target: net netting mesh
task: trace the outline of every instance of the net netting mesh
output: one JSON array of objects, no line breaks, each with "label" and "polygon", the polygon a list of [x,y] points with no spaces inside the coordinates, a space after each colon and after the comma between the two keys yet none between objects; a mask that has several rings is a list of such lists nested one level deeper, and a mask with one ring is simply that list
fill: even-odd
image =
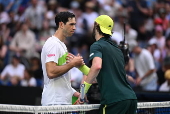
[{"label": "net netting mesh", "polygon": [[[95,104],[77,105],[65,105],[47,106],[36,106],[18,105],[12,105],[0,104],[0,114],[98,114],[98,110],[100,106],[100,104]],[[142,102],[138,103],[137,111],[137,114],[170,114],[170,101],[165,101],[167,102]]]}]

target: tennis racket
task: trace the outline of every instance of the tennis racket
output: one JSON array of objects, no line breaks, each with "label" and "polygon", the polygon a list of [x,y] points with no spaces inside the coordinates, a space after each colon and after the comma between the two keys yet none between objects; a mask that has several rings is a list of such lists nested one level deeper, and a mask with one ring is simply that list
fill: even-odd
[{"label": "tennis racket", "polygon": [[[85,94],[84,92],[85,84],[81,84],[80,89],[81,93],[80,94],[80,101],[82,102],[86,101],[84,100]],[[78,100],[76,100],[76,102],[72,105],[76,105],[78,102]]]},{"label": "tennis racket", "polygon": [[81,88],[80,99],[81,102],[84,102],[85,93],[84,92],[85,84],[81,84]]}]

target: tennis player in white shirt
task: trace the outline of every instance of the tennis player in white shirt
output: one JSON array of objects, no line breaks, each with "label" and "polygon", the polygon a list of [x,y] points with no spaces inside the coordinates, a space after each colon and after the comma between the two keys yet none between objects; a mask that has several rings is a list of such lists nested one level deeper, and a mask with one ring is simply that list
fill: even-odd
[{"label": "tennis player in white shirt", "polygon": [[43,106],[56,105],[68,105],[72,103],[72,96],[80,97],[78,96],[81,94],[71,87],[71,81],[70,83],[71,78],[71,74],[70,69],[74,67],[79,67],[84,64],[83,58],[82,57],[78,55],[73,58],[69,63],[67,63],[66,58],[67,58],[72,56],[69,56],[67,48],[64,42],[66,38],[72,36],[76,28],[75,26],[76,24],[75,14],[68,12],[61,12],[56,15],[55,20],[56,26],[56,30],[55,34],[48,38],[44,45],[42,49],[41,56],[41,60],[44,78],[44,85],[42,94],[42,98],[41,102]]}]

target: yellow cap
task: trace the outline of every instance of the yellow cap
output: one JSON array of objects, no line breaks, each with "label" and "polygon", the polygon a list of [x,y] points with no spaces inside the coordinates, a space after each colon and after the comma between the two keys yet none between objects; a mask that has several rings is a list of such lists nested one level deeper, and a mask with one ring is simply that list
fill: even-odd
[{"label": "yellow cap", "polygon": [[114,23],[112,19],[107,15],[102,15],[98,16],[95,20],[95,22],[99,24],[101,31],[106,34],[112,35],[112,31]]}]

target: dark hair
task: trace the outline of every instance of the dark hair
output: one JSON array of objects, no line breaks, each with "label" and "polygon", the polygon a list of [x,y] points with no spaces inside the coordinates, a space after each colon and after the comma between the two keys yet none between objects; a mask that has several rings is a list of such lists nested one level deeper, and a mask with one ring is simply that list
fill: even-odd
[{"label": "dark hair", "polygon": [[0,50],[4,44],[4,41],[2,36],[0,36]]},{"label": "dark hair", "polygon": [[15,54],[11,57],[15,59],[20,60],[20,56],[16,54]]},{"label": "dark hair", "polygon": [[110,38],[112,36],[110,34],[106,34],[102,32],[99,25],[97,25],[96,21],[95,23],[94,27],[95,26],[97,31],[98,31],[100,35],[102,35],[106,38]]},{"label": "dark hair", "polygon": [[29,75],[29,76],[33,77],[33,71],[31,69],[27,68],[25,70]]},{"label": "dark hair", "polygon": [[4,5],[0,3],[0,12],[3,12],[4,10]]},{"label": "dark hair", "polygon": [[168,41],[170,41],[170,36],[169,36],[166,38],[165,45],[167,48],[170,48],[169,44],[168,46]]},{"label": "dark hair", "polygon": [[63,22],[65,25],[67,23],[69,18],[75,18],[75,15],[72,13],[67,11],[65,12],[61,12],[56,15],[55,20],[56,25],[56,29],[58,29],[59,25],[59,22]]}]

